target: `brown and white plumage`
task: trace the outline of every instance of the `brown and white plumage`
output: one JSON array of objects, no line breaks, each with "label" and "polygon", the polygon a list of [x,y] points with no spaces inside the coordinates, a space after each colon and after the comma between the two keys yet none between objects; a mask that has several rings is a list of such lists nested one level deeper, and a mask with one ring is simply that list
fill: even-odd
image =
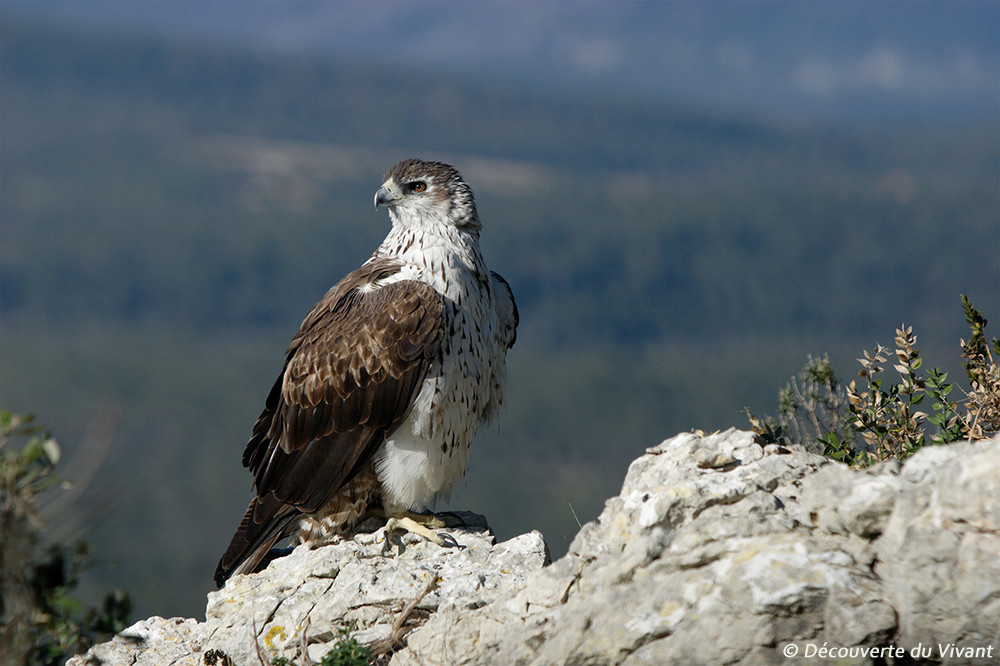
[{"label": "brown and white plumage", "polygon": [[366,263],[342,279],[308,314],[286,352],[285,362],[243,453],[243,463],[253,476],[255,495],[214,576],[220,586],[233,574],[254,571],[277,541],[297,531],[302,541],[319,542],[349,531],[370,509],[381,508],[387,515],[423,510],[466,472],[470,442],[480,424],[492,418],[502,402],[505,379],[505,354],[515,341],[517,310],[508,283],[487,269],[478,247],[480,224],[471,190],[454,168],[434,161],[404,160],[388,171],[374,203],[389,207],[392,231]]}]

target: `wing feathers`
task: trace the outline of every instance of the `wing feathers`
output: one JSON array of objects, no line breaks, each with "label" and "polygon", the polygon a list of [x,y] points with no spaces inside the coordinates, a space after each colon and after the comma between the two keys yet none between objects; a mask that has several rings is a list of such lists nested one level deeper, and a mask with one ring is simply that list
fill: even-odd
[{"label": "wing feathers", "polygon": [[444,313],[444,298],[426,283],[408,280],[379,285],[400,270],[400,263],[375,258],[337,283],[306,317],[287,350],[284,368],[271,390],[243,454],[243,463],[254,477],[256,497],[218,568],[216,581],[221,583],[233,572],[253,569],[296,516],[317,511],[368,463],[377,448],[405,417],[420,385],[440,351]]},{"label": "wing feathers", "polygon": [[[355,291],[352,298],[343,298],[336,287],[314,310],[322,314],[308,317],[287,360],[279,396],[269,429],[270,437],[250,440],[255,447],[268,446],[269,455],[245,455],[255,476],[258,494],[272,492],[282,501],[296,503],[304,500],[298,493],[290,490],[291,486],[324,486],[323,491],[310,491],[310,496],[335,493],[343,482],[315,473],[320,465],[330,460],[350,471],[348,461],[369,456],[391,430],[405,417],[417,388],[439,350],[444,308],[442,298],[428,285],[413,281],[402,281],[364,292]],[[344,452],[333,452],[333,448],[347,448]],[[340,307],[328,307],[331,300]]]},{"label": "wing feathers", "polygon": [[220,588],[226,580],[235,573],[247,573],[256,570],[271,548],[283,535],[285,529],[298,513],[294,508],[278,504],[271,498],[253,498],[236,533],[218,565],[214,577],[216,583]]},{"label": "wing feathers", "polygon": [[498,306],[507,348],[510,349],[516,341],[516,330],[519,323],[519,313],[509,283],[498,273],[491,271],[492,283],[497,299]]}]

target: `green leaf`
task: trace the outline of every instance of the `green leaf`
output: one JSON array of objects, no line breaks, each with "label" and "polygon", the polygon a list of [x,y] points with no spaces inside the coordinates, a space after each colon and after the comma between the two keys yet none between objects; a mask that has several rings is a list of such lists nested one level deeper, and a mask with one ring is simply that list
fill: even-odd
[{"label": "green leaf", "polygon": [[35,438],[31,438],[27,443],[22,450],[22,460],[24,464],[29,465],[36,461],[44,455],[44,451],[39,440]]}]

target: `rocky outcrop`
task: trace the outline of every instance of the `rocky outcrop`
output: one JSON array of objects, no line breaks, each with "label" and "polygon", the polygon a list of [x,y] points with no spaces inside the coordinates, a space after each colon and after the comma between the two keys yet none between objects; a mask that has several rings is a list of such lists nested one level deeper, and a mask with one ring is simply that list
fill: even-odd
[{"label": "rocky outcrop", "polygon": [[608,500],[600,518],[583,526],[566,556],[549,565],[542,536],[534,532],[496,545],[486,527],[450,531],[465,549],[443,549],[404,536],[403,552],[383,553],[382,531],[314,550],[299,548],[258,575],[236,577],[221,591],[210,594],[206,621],[149,618],[69,663],[267,664],[279,656],[300,664],[318,661],[339,638],[338,629],[353,622],[356,640],[379,646],[393,665],[517,664],[924,663],[995,663],[1000,660],[1000,440],[924,449],[908,460],[857,471],[795,447],[760,446],[752,434],[733,430],[705,437],[684,433],[650,449],[630,466],[620,495]]},{"label": "rocky outcrop", "polygon": [[452,610],[461,613],[487,605],[506,593],[524,586],[528,574],[550,563],[543,535],[535,531],[498,544],[482,516],[461,511],[457,515],[467,527],[451,531],[459,546],[445,549],[408,534],[387,543],[384,530],[360,533],[349,540],[315,549],[301,547],[275,560],[260,574],[233,577],[222,590],[209,593],[204,624],[191,619],[153,617],[135,624],[110,641],[73,660],[68,664],[227,665],[269,664],[282,656],[297,664],[319,662],[342,637],[340,630],[351,627],[351,634],[358,643],[378,645],[385,655],[399,647],[403,637],[437,611]]}]

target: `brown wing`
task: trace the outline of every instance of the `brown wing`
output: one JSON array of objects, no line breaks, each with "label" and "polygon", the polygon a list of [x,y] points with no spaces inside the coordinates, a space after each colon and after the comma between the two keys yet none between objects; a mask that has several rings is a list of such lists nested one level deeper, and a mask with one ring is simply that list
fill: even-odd
[{"label": "brown wing", "polygon": [[243,454],[243,463],[253,475],[256,496],[215,575],[223,581],[245,561],[262,557],[296,515],[317,511],[363,467],[385,439],[405,417],[433,359],[440,353],[444,307],[443,298],[427,284],[406,280],[378,287],[377,283],[399,271],[399,263],[374,259],[344,278],[311,311],[290,344],[283,369],[269,395]]},{"label": "brown wing", "polygon": [[511,288],[508,282],[498,273],[491,271],[493,288],[497,301],[497,310],[500,316],[502,338],[507,349],[512,348],[516,341],[516,330],[519,323],[519,314]]},{"label": "brown wing", "polygon": [[377,444],[403,420],[431,361],[439,354],[443,316],[443,299],[431,286],[415,281],[402,281],[369,291],[359,291],[358,287],[382,279],[395,263],[376,271],[370,265],[348,276],[321,301],[308,316],[288,349],[285,367],[245,449],[243,460],[254,476],[257,494],[273,493],[278,500],[295,505],[305,512],[317,510],[345,481],[360,461],[367,459]]}]

